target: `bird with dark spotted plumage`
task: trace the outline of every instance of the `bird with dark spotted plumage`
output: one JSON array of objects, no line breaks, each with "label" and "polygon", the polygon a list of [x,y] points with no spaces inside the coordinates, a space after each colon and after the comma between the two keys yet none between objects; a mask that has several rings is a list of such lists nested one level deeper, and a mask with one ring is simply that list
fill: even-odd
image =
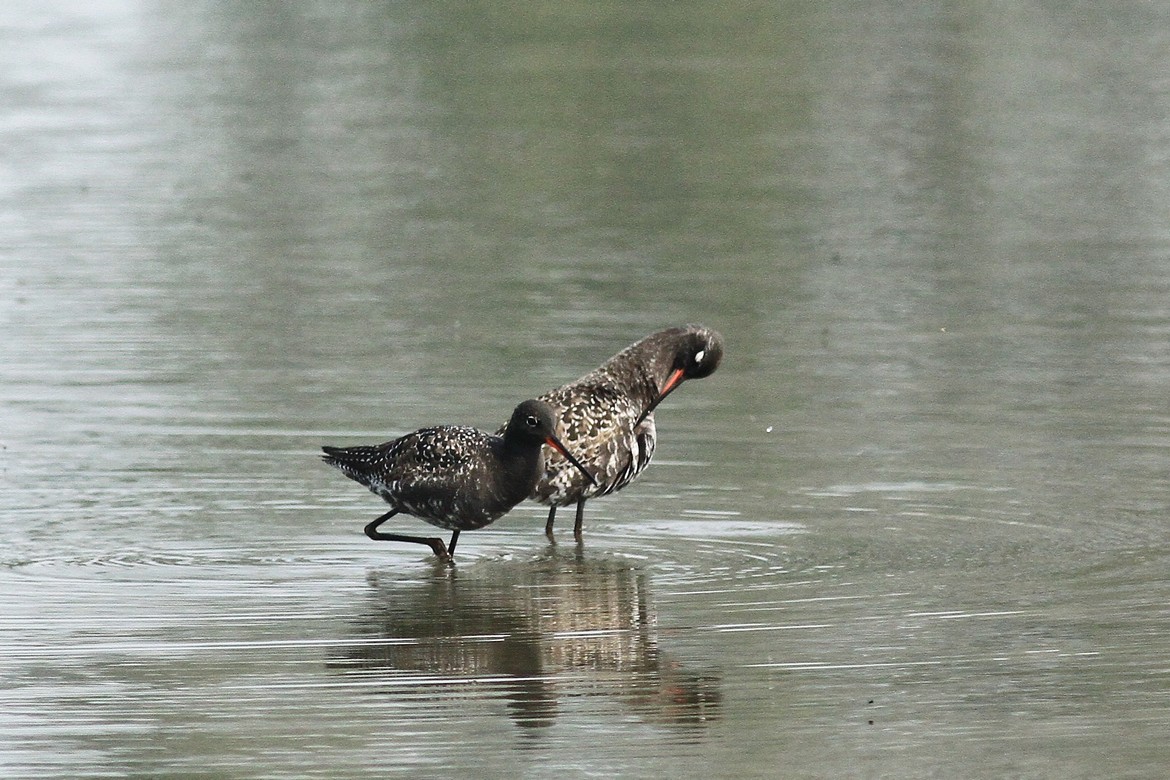
[{"label": "bird with dark spotted plumage", "polygon": [[586,480],[563,458],[551,453],[530,497],[550,506],[545,531],[551,538],[557,507],[576,504],[574,535],[580,539],[586,499],[613,493],[631,483],[649,464],[656,448],[656,430],[653,412],[661,402],[685,380],[705,378],[716,370],[724,353],[721,334],[700,324],[663,330],[634,343],[579,379],[538,397],[552,406],[561,421],[563,440],[588,468],[596,480]]},{"label": "bird with dark spotted plumage", "polygon": [[[561,460],[580,470],[582,482],[594,483],[594,479],[558,438],[556,418],[549,404],[535,399],[518,404],[501,435],[493,435],[470,427],[446,426],[423,428],[378,446],[324,447],[322,459],[384,499],[393,509],[367,524],[364,531],[370,539],[427,544],[442,561],[452,560],[460,531],[482,528],[496,520],[530,495],[544,470],[543,445],[547,444],[560,455]],[[441,538],[379,532],[378,527],[399,512],[412,515],[453,533],[448,545]]]}]

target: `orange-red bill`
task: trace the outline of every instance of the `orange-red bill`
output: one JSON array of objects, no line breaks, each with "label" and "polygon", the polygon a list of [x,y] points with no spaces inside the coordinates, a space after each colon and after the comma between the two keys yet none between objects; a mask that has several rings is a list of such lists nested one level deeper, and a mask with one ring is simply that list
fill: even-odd
[{"label": "orange-red bill", "polygon": [[678,367],[671,372],[658,396],[640,416],[636,422],[635,427],[643,421],[659,404],[666,396],[680,385],[684,377],[684,370]]},{"label": "orange-red bill", "polygon": [[585,475],[589,482],[595,486],[598,484],[596,480],[580,461],[575,458],[560,441],[554,436],[549,436],[546,440],[547,444],[556,450]]}]

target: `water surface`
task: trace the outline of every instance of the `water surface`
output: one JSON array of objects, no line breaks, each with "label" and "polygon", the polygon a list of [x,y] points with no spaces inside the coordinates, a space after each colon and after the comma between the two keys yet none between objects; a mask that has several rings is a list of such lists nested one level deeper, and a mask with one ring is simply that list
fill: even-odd
[{"label": "water surface", "polygon": [[[1170,760],[1170,531],[1170,239],[1165,12],[1150,4],[1045,8],[1012,2],[974,11],[899,2],[860,13],[838,4],[502,5],[104,2],[10,3],[0,10],[0,507],[0,678],[0,764],[6,777],[739,776],[832,777],[1159,777]],[[499,426],[516,402],[573,378],[653,329],[701,321],[725,334],[727,358],[712,378],[689,383],[660,408],[658,460],[623,493],[590,503],[580,546],[562,518],[555,545],[543,537],[544,508],[526,503],[488,529],[463,535],[455,569],[436,566],[419,548],[370,542],[360,532],[382,503],[315,459],[319,444],[374,443],[431,422]]]}]

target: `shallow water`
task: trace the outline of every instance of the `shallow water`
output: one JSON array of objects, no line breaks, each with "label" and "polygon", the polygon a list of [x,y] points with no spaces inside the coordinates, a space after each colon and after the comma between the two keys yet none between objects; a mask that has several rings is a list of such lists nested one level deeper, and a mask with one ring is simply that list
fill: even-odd
[{"label": "shallow water", "polygon": [[[702,11],[680,5],[449,8],[445,5],[107,3],[6,4],[0,11],[0,328],[0,679],[0,767],[5,777],[304,777],[419,776],[1158,777],[1170,760],[1170,529],[1170,231],[1164,11],[1143,4],[1047,9],[1013,3],[966,13],[922,2],[855,13],[842,6],[727,2]],[[375,442],[436,421],[497,427],[517,401],[575,377],[649,331],[688,320],[716,326],[728,340],[725,362],[712,378],[687,384],[660,408],[658,460],[631,488],[588,505],[583,543],[572,542],[570,511],[549,544],[542,507],[526,503],[489,528],[462,536],[455,568],[437,567],[420,548],[369,542],[360,532],[383,504],[316,460],[318,445]]]}]

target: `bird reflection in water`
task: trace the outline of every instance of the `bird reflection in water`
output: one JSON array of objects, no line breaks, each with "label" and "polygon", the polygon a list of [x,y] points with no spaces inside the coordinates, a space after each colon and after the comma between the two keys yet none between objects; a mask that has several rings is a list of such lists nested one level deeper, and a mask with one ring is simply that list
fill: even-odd
[{"label": "bird reflection in water", "polygon": [[516,725],[538,729],[556,722],[559,702],[566,697],[604,697],[617,700],[646,721],[680,728],[680,739],[718,717],[721,700],[718,675],[710,671],[691,671],[659,650],[656,621],[646,586],[646,575],[624,560],[611,558],[592,559],[551,551],[543,558],[520,562],[482,562],[464,570],[438,569],[428,581],[396,582],[392,572],[370,574],[372,592],[367,610],[355,622],[355,639],[337,650],[328,665],[345,675],[384,678],[386,694],[407,694],[406,680],[453,697],[502,696]]}]

